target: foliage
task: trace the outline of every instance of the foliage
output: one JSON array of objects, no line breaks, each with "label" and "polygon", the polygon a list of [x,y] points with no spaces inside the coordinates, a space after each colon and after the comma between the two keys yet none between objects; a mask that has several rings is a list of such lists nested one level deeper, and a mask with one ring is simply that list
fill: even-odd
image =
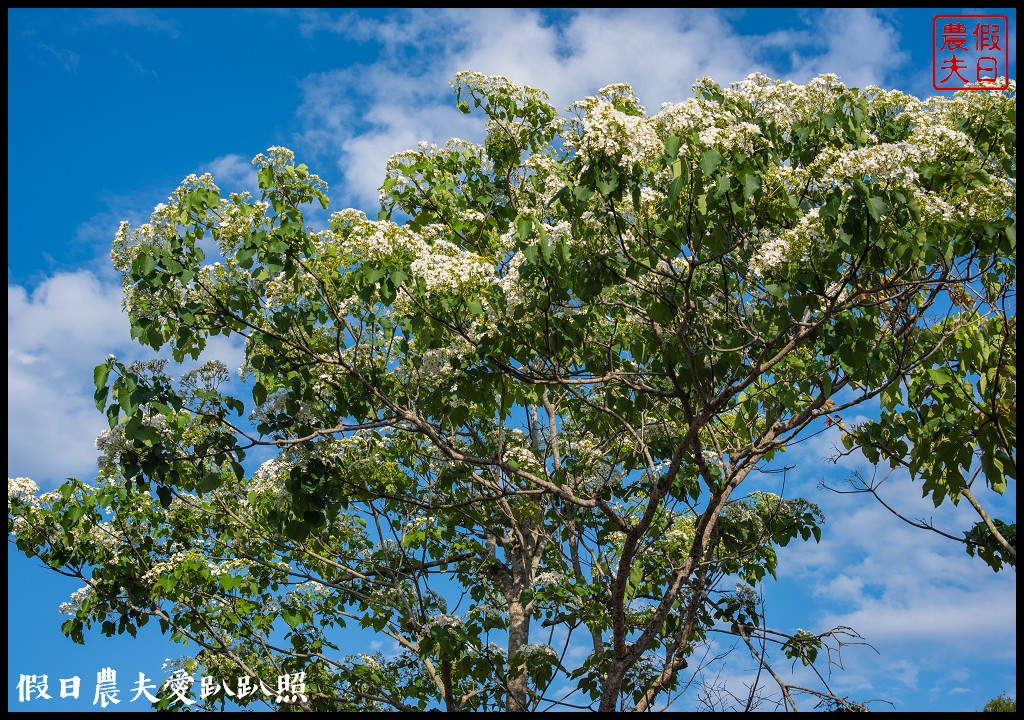
[{"label": "foliage", "polygon": [[1009,697],[1004,693],[1000,693],[1000,695],[987,702],[982,710],[985,712],[1016,712],[1016,703],[1015,699]]},{"label": "foliage", "polygon": [[[802,692],[832,708],[862,708],[827,688],[789,685],[770,663],[829,664],[852,635],[848,628],[789,633],[766,626],[757,591],[791,541],[819,540],[823,518],[813,503],[779,496],[769,464],[792,443],[879,397],[883,416],[847,433],[872,459],[906,465],[938,503],[969,492],[975,450],[988,488],[1001,493],[1015,476],[1015,93],[969,92],[924,102],[897,92],[846,87],[828,75],[801,87],[755,75],[728,89],[700,79],[693,98],[648,115],[627,85],[611,85],[559,115],[542,92],[471,72],[454,82],[458,109],[488,118],[482,146],[459,140],[398,154],[389,161],[377,219],[344,209],[318,231],[307,220],[308,204],[328,205],[326,185],[281,147],[255,158],[262,198],[222,193],[210,176],[192,176],[138,229],[122,224],[111,255],[123,278],[133,337],[182,361],[199,356],[211,336],[245,337],[244,385],[214,361],[175,380],[162,362],[125,364],[112,357],[95,369],[96,403],[110,421],[96,485],[73,481],[39,498],[24,479],[9,482],[9,528],[21,550],[87,582],[67,609],[66,634],[82,643],[86,627],[133,634],[152,617],[176,640],[199,647],[184,667],[223,682],[305,672],[307,699],[270,700],[287,709],[543,709],[565,703],[611,710],[662,707],[690,688],[691,663],[719,636],[730,636],[776,679],[786,707]],[[388,655],[345,654],[346,626],[373,629],[396,643]],[[1013,559],[983,523],[967,545],[992,564]]]}]

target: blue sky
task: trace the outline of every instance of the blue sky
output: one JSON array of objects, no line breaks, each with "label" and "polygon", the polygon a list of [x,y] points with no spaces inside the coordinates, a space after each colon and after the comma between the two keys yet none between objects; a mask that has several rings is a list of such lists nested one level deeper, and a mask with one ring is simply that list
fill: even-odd
[{"label": "blue sky", "polygon": [[[927,97],[932,90],[932,17],[937,14],[1003,14],[1009,16],[1009,76],[1015,78],[1015,10],[938,8],[921,10],[537,11],[526,10],[276,11],[194,10],[8,10],[8,214],[9,476],[29,476],[47,490],[71,475],[88,478],[95,472],[94,438],[106,424],[91,403],[91,369],[109,353],[139,358],[120,310],[120,287],[107,256],[119,220],[141,222],[188,173],[210,171],[225,191],[255,186],[249,158],[273,145],[286,145],[331,185],[332,210],[352,205],[373,214],[386,157],[423,141],[481,137],[479,118],[462,116],[454,107],[447,82],[460,69],[499,74],[547,90],[559,107],[614,82],[631,82],[648,109],[689,96],[692,81],[706,74],[725,84],[757,71],[802,83],[821,72],[835,72],[849,85],[875,84]],[[786,461],[800,463],[790,482],[824,509],[828,519],[822,544],[783,551],[779,583],[767,600],[771,618],[788,628],[843,624],[857,629],[877,650],[849,648],[833,681],[842,694],[889,700],[903,710],[974,710],[1002,691],[1015,695],[1015,572],[994,573],[943,539],[902,525],[866,499],[817,490],[818,480],[837,482],[859,466],[856,457],[837,468],[822,462],[836,438],[826,433],[792,450]],[[118,669],[123,709],[138,709],[128,703],[139,672],[162,680],[161,664],[176,651],[149,627],[139,639],[90,637],[83,649],[60,636],[58,606],[78,586],[9,550],[9,710],[91,710],[97,670],[110,665]],[[963,528],[973,522],[963,508],[934,510],[912,483],[892,483],[887,498],[911,516],[931,518],[942,528]],[[49,674],[52,700],[18,704],[19,674]],[[210,352],[233,368],[240,364],[240,347],[218,337]],[[59,699],[59,677],[82,677],[81,699]],[[1015,516],[1015,496],[995,502],[996,514]],[[748,667],[728,667],[721,680],[740,684]]]}]

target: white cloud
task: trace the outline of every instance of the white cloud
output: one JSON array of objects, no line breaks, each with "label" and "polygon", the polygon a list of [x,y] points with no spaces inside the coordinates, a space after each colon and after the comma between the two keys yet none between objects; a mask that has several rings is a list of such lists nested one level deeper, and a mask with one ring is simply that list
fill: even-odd
[{"label": "white cloud", "polygon": [[255,168],[252,164],[251,159],[238,154],[228,154],[216,158],[201,166],[197,170],[197,174],[209,172],[225,197],[230,193],[247,191],[257,197],[259,193]]},{"label": "white cloud", "polygon": [[440,143],[453,136],[479,140],[482,123],[475,118],[468,123],[453,107],[447,85],[456,72],[467,69],[503,76],[547,91],[558,109],[611,83],[629,82],[650,109],[688,96],[694,80],[707,74],[725,85],[756,71],[805,82],[820,72],[835,72],[850,84],[883,83],[897,74],[907,58],[894,25],[875,10],[839,9],[799,14],[791,30],[742,36],[723,13],[714,10],[606,9],[551,13],[509,8],[480,10],[411,10],[379,20],[314,10],[297,12],[299,30],[310,37],[319,32],[339,33],[354,41],[376,43],[381,57],[373,65],[343,68],[308,76],[302,83],[304,101],[297,114],[306,128],[304,139],[314,151],[334,157],[345,178],[345,201],[372,211],[387,157],[422,140]]},{"label": "white cloud", "polygon": [[307,127],[304,137],[306,144],[319,154],[334,158],[345,179],[344,186],[331,193],[334,207],[353,204],[372,214],[377,205],[377,189],[383,180],[386,161],[392,154],[413,147],[421,140],[441,141],[456,135],[478,141],[482,138],[480,120],[471,121],[456,111],[449,100],[447,80],[406,77],[382,67],[359,67],[311,75],[302,82],[304,101],[298,112]]},{"label": "white cloud", "polygon": [[920,669],[918,665],[905,659],[892,663],[886,663],[884,668],[886,673],[890,676],[895,678],[902,684],[912,689],[916,688]]},{"label": "white cloud", "polygon": [[[779,586],[767,588],[768,622],[791,631],[799,624],[819,632],[837,626],[851,627],[878,651],[878,655],[865,647],[849,646],[842,655],[844,670],[832,677],[836,691],[857,698],[886,698],[902,707],[920,697],[919,687],[929,687],[937,676],[947,673],[946,661],[953,656],[969,664],[1006,662],[1012,665],[1015,657],[1015,576],[1011,568],[995,574],[980,559],[968,556],[963,545],[928,531],[911,527],[892,515],[869,494],[836,494],[818,486],[822,481],[839,490],[854,471],[866,478],[883,478],[889,467],[875,468],[857,451],[833,464],[827,461],[841,448],[839,427],[833,426],[779,456],[776,463],[793,467],[786,474],[786,496],[802,496],[820,505],[826,517],[821,544],[798,542],[780,550]],[[934,506],[930,499],[922,497],[921,483],[911,481],[905,472],[896,472],[882,484],[880,492],[887,503],[910,519],[931,522],[938,528],[957,536],[979,520],[969,504]],[[996,517],[1015,516],[1013,489],[1003,497],[982,489],[985,505]],[[872,402],[843,413],[846,424],[857,424],[877,414],[877,404]],[[959,676],[942,685],[942,692],[966,682]],[[779,477],[763,479],[778,492]],[[978,698],[964,697],[958,701],[967,707]]]},{"label": "white cloud", "polygon": [[89,270],[51,276],[30,292],[20,286],[8,284],[8,474],[33,477],[41,487],[52,486],[70,475],[89,476],[95,469],[94,439],[105,426],[104,418],[95,408],[91,395],[92,368],[109,353],[123,353],[131,346],[127,321],[121,311],[121,291],[119,286],[100,281]]},{"label": "white cloud", "polygon": [[[878,653],[852,646],[843,653],[844,671],[833,677],[837,691],[863,697],[884,697],[902,705],[905,698],[915,697],[918,685],[932,683],[937,674],[947,675],[950,657],[969,664],[981,662],[1015,663],[1016,579],[1010,568],[994,574],[980,559],[969,557],[961,544],[900,522],[868,495],[836,495],[804,486],[801,493],[821,505],[827,517],[821,544],[799,543],[780,551],[780,584],[776,590],[803,598],[802,607],[811,610],[810,620],[817,631],[841,625],[855,629]],[[929,500],[921,498],[919,485],[897,475],[884,486],[886,500],[909,517],[926,519],[955,534],[977,520],[969,506],[934,508]],[[963,668],[943,686],[943,690],[964,683]],[[1012,507],[1013,498],[990,498],[993,507]],[[793,615],[775,603],[776,614]],[[769,599],[780,597],[770,588]]]},{"label": "white cloud", "polygon": [[811,54],[791,54],[792,68],[789,74],[794,81],[804,83],[820,73],[836,73],[848,85],[862,87],[871,84],[884,85],[896,76],[900,68],[907,62],[909,55],[901,46],[899,31],[878,11],[866,8],[831,8],[818,13],[805,15],[811,26],[808,30],[798,30],[792,34],[792,40],[797,47],[812,48]]},{"label": "white cloud", "polygon": [[[448,85],[455,72],[469,69],[508,76],[511,80],[546,90],[558,109],[613,82],[629,82],[652,107],[686,96],[694,79],[707,73],[728,83],[760,68],[742,41],[714,11],[593,11],[568,14],[566,22],[557,25],[537,11],[502,9],[472,12],[451,10],[407,13],[393,20],[341,23],[320,13],[303,14],[303,27],[310,33],[314,27],[382,43],[384,59],[374,65],[335,70],[309,76],[303,81],[304,101],[298,113],[307,127],[305,139],[316,151],[335,154],[352,200],[368,210],[373,208],[387,157],[424,140],[440,143],[453,136],[480,140],[482,129],[480,118],[467,119],[454,109]],[[431,51],[411,65],[407,59],[409,52]]]},{"label": "white cloud", "polygon": [[[125,361],[153,357],[153,352],[131,340],[129,322],[121,307],[122,292],[120,278],[110,263],[106,253],[121,218],[127,217],[135,227],[147,221],[153,205],[140,194],[106,199],[109,205],[120,209],[97,213],[80,225],[73,242],[101,250],[87,269],[53,274],[32,288],[8,283],[8,472],[13,476],[31,476],[42,488],[59,484],[66,476],[90,477],[95,471],[96,450],[93,442],[107,424],[93,403],[92,369],[111,353]],[[248,158],[233,154],[220,156],[200,166],[199,171],[211,171],[225,191],[256,190],[255,174]],[[232,370],[240,366],[244,350],[240,338],[211,337],[199,361],[186,363],[180,373],[208,360],[221,360]],[[143,24],[145,16],[135,19]]]},{"label": "white cloud", "polygon": [[[8,475],[32,477],[42,488],[58,485],[66,476],[91,477],[95,470],[96,450],[93,441],[107,426],[104,416],[96,410],[93,400],[92,369],[112,352],[123,361],[152,357],[152,352],[131,340],[128,320],[121,309],[121,286],[103,281],[87,270],[70,273],[60,273],[46,279],[30,292],[19,285],[8,285]],[[177,375],[208,360],[221,360],[233,371],[242,363],[242,342],[219,336],[210,340],[199,361],[184,364]]]}]

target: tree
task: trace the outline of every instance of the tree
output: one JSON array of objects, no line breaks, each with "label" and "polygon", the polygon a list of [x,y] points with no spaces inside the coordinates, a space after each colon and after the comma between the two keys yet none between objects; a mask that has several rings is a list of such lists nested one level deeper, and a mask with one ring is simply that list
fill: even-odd
[{"label": "tree", "polygon": [[[800,86],[754,75],[728,89],[700,79],[693,98],[648,115],[627,85],[611,85],[559,115],[542,92],[499,78],[463,72],[453,82],[458,109],[488,118],[482,146],[459,140],[398,154],[388,162],[378,219],[344,209],[315,231],[304,207],[328,202],[325,184],[281,147],[255,158],[262,198],[222,193],[210,176],[191,176],[137,229],[122,223],[111,255],[122,274],[133,337],[181,363],[217,334],[245,337],[244,386],[215,362],[173,379],[165,361],[125,364],[111,357],[95,369],[96,403],[110,421],[95,486],[75,480],[38,498],[28,480],[9,481],[9,527],[20,549],[86,581],[62,629],[80,643],[88,626],[132,634],[153,617],[173,639],[199,647],[182,667],[233,689],[239,678],[292,677],[269,703],[304,709],[542,709],[563,704],[643,710],[673,701],[694,687],[714,637],[732,637],[779,686],[775,701],[792,709],[805,694],[834,709],[862,709],[827,686],[796,686],[772,669],[776,658],[829,665],[856,635],[849,627],[785,633],[766,624],[758,588],[790,541],[820,539],[823,518],[812,502],[764,491],[793,468],[779,465],[786,446],[880,397],[882,418],[847,434],[870,454],[921,469],[930,427],[907,414],[946,408],[949,425],[973,412],[990,414],[962,429],[982,455],[980,474],[996,493],[1015,477],[1014,388],[1009,370],[1015,314],[1015,92],[968,92],[924,102],[898,92],[846,87],[829,75]],[[970,457],[941,447],[924,489],[958,500]],[[346,622],[373,629],[397,643],[391,655],[340,655]],[[751,709],[766,699],[757,683],[734,707]]]},{"label": "tree", "polygon": [[984,712],[1016,712],[1016,704],[1015,700],[1007,696],[1006,693],[1000,693],[1000,695],[986,703],[983,709]]}]

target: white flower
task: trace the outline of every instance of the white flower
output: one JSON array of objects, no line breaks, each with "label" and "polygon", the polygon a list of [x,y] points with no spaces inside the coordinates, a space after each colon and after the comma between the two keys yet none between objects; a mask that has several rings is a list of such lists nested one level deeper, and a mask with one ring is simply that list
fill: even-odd
[{"label": "white flower", "polygon": [[438,627],[459,628],[463,626],[464,622],[461,617],[442,613],[432,616],[427,622],[427,626],[432,627],[436,626]]},{"label": "white flower", "polygon": [[481,604],[474,607],[471,612],[480,616],[486,619],[492,620],[501,621],[504,617],[502,612],[493,606],[486,604]]},{"label": "white flower", "polygon": [[273,493],[279,498],[283,498],[286,493],[284,486],[284,479],[292,468],[292,464],[280,458],[271,458],[263,463],[252,475],[248,485],[249,491],[256,494]]},{"label": "white flower", "polygon": [[25,477],[9,478],[8,477],[9,491],[9,498],[33,495],[38,492],[39,488],[37,484],[29,478]]},{"label": "white flower", "polygon": [[58,607],[61,614],[73,615],[78,611],[82,604],[86,599],[94,594],[92,586],[85,586],[72,593],[68,602],[63,603]]},{"label": "white flower", "polygon": [[810,209],[794,227],[777,236],[766,233],[760,235],[761,245],[751,262],[751,270],[758,277],[764,275],[766,271],[780,268],[791,262],[806,264],[812,257],[813,252],[821,251],[824,245],[819,209],[815,207]]},{"label": "white flower", "polygon": [[32,506],[38,506],[38,500],[37,495],[39,488],[37,484],[29,478],[25,477],[12,478],[8,477],[8,494],[9,502],[12,500],[18,500]]},{"label": "white flower", "polygon": [[[620,160],[625,166],[630,167],[659,158],[664,151],[664,144],[658,132],[656,124],[651,117],[623,112],[605,97],[590,97],[574,105],[583,116],[579,125],[565,134],[565,142],[569,147],[573,147],[586,156],[597,158],[605,157]],[[625,92],[626,104],[632,104],[632,91],[626,86],[611,86],[601,91],[606,95],[613,91],[619,101],[623,99],[620,94]],[[642,112],[643,108],[636,103],[636,110]]]},{"label": "white flower", "polygon": [[556,572],[545,572],[538,575],[536,579],[536,584],[542,586],[557,585],[565,580],[565,576]]},{"label": "white flower", "polygon": [[382,667],[376,657],[363,653],[356,655],[368,669],[380,671]]},{"label": "white flower", "polygon": [[557,653],[552,647],[546,644],[540,644],[532,643],[524,646],[520,649],[520,654],[525,657],[531,657],[537,655],[547,656],[553,658],[557,658]]}]

